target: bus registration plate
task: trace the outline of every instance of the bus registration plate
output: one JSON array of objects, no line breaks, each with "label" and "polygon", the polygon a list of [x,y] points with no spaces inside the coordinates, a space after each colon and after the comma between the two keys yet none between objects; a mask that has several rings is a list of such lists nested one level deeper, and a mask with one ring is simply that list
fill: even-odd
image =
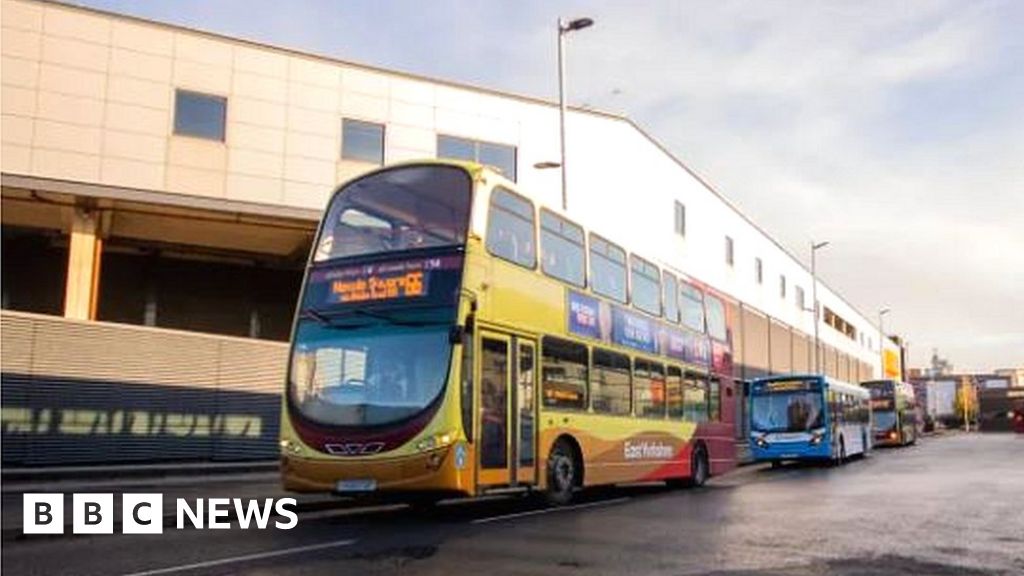
[{"label": "bus registration plate", "polygon": [[370,492],[376,490],[376,480],[372,479],[347,479],[337,481],[336,486],[336,492],[342,493],[361,492]]}]

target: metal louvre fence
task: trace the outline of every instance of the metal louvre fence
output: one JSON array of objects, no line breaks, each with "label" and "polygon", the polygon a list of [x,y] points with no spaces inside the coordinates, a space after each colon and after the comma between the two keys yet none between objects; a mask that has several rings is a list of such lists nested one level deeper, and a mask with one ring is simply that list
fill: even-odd
[{"label": "metal louvre fence", "polygon": [[4,311],[0,315],[2,465],[31,466],[141,462],[254,460],[276,458],[279,427],[280,397],[285,377],[287,345],[280,343],[119,324],[71,320],[59,317]]}]

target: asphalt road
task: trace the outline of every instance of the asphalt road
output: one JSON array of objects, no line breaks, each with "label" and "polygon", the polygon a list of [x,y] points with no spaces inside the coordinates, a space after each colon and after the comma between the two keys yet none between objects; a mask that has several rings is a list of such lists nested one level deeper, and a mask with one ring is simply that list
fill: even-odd
[{"label": "asphalt road", "polygon": [[586,494],[577,506],[552,510],[531,499],[497,499],[444,505],[430,513],[417,513],[402,507],[330,510],[302,514],[294,530],[168,530],[159,536],[93,536],[29,537],[2,543],[2,574],[149,575],[252,574],[256,575],[373,574],[584,574],[847,575],[931,574],[937,575],[1024,574],[1024,435],[956,435],[926,439],[913,448],[877,451],[870,457],[839,468],[789,466],[776,470],[752,466],[713,481],[705,489],[676,491],[652,487],[631,487]]}]

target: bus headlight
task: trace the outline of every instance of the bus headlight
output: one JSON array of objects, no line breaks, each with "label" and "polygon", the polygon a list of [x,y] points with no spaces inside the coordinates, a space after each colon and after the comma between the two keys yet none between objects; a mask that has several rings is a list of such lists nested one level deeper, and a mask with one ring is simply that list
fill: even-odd
[{"label": "bus headlight", "polygon": [[299,444],[286,439],[282,439],[279,443],[280,450],[282,454],[289,455],[297,455],[301,454],[302,450],[301,446]]},{"label": "bus headlight", "polygon": [[824,429],[819,429],[812,432],[812,436],[810,440],[810,445],[816,445],[820,444],[824,437]]},{"label": "bus headlight", "polygon": [[755,442],[758,447],[764,448],[768,446],[768,442],[765,439],[765,437],[766,436],[762,435],[755,438]]},{"label": "bus headlight", "polygon": [[455,433],[450,431],[429,436],[416,443],[416,449],[421,452],[432,450],[448,446],[455,440]]}]

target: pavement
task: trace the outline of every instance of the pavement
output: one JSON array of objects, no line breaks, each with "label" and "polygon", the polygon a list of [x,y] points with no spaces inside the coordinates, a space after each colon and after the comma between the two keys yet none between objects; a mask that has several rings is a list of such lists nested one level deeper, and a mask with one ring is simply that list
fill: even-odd
[{"label": "pavement", "polygon": [[[335,506],[301,512],[293,530],[228,530],[166,529],[162,535],[26,536],[4,540],[0,557],[4,576],[28,574],[125,575],[133,576],[239,574],[263,575],[370,574],[631,574],[708,574],[717,576],[838,574],[863,576],[912,574],[1018,576],[1024,573],[1024,435],[962,434],[922,439],[915,447],[882,450],[838,468],[790,465],[774,470],[755,464],[714,480],[701,490],[675,490],[647,485],[586,492],[572,507],[551,508],[534,498],[495,498],[445,503],[429,513],[398,506],[364,507],[358,502],[335,501]],[[270,487],[257,478],[231,480],[216,489],[236,497]],[[195,492],[210,497],[212,486]]]}]

